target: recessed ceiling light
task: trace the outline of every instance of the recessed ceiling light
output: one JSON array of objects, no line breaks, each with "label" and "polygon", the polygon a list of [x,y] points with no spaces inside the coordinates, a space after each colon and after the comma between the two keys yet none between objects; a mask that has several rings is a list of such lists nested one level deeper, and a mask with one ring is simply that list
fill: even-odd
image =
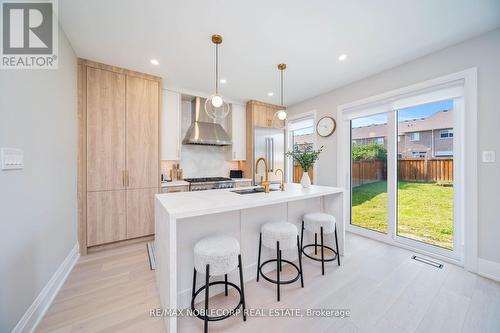
[{"label": "recessed ceiling light", "polygon": [[338,58],[339,61],[343,61],[347,59],[347,55],[345,54],[341,54]]},{"label": "recessed ceiling light", "polygon": [[151,64],[156,66],[159,65],[159,61],[155,59],[151,59],[150,62]]},{"label": "recessed ceiling light", "polygon": [[272,92],[268,92],[267,95],[271,97],[272,96],[275,94]]},{"label": "recessed ceiling light", "polygon": [[220,79],[220,83],[223,84],[227,83],[227,80],[225,79]]}]

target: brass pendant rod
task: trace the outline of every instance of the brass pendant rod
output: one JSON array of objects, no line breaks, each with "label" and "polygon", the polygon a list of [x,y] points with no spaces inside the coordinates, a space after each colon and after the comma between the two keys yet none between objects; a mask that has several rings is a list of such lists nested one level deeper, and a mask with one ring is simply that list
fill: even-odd
[{"label": "brass pendant rod", "polygon": [[215,77],[215,90],[216,94],[219,94],[219,44],[216,44],[216,60],[215,69],[216,73]]}]

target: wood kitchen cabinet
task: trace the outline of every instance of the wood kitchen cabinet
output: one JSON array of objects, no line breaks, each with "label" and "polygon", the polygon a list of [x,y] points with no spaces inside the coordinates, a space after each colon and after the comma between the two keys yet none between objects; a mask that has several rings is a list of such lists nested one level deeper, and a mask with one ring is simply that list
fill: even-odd
[{"label": "wood kitchen cabinet", "polygon": [[160,180],[159,173],[159,121],[161,102],[161,79],[157,77],[82,59],[78,61],[79,109],[78,197],[79,217],[79,241],[81,254],[85,254],[89,248],[150,235],[154,234],[154,194],[158,192]]},{"label": "wood kitchen cabinet", "polygon": [[128,179],[127,188],[132,189],[147,188],[158,187],[159,176],[159,124],[158,120],[159,116],[159,95],[160,87],[158,82],[137,77],[127,76],[126,115],[126,157],[127,175]]},{"label": "wood kitchen cabinet", "polygon": [[124,189],[123,172],[125,168],[125,83],[126,79],[125,75],[94,68],[87,68],[87,133],[86,137],[87,163],[87,191],[110,190]]}]

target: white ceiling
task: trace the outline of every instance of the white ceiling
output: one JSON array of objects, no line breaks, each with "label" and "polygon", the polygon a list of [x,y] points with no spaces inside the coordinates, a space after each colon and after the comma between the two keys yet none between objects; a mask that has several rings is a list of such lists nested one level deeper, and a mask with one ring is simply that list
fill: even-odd
[{"label": "white ceiling", "polygon": [[[286,104],[292,104],[403,63],[478,35],[500,26],[500,0],[352,0],[197,0],[59,0],[59,11],[61,24],[78,56],[106,63],[162,76],[166,86],[209,93],[214,89],[214,50],[209,37],[214,33],[223,34],[224,40],[221,49],[221,77],[227,79],[227,84],[220,86],[224,96],[239,100],[257,99],[274,103],[279,103],[279,76],[276,65],[281,62],[287,63],[285,87]],[[158,59],[161,64],[156,67],[150,64],[150,58]],[[338,56],[343,53],[348,55],[347,61],[339,62]],[[267,93],[273,91],[275,96],[268,98]]]}]

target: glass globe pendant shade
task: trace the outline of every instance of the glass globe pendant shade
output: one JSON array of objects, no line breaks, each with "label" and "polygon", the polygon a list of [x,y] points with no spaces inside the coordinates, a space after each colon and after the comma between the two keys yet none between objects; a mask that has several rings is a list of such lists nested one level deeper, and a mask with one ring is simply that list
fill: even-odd
[{"label": "glass globe pendant shade", "polygon": [[287,116],[287,115],[286,111],[282,110],[281,110],[277,112],[277,116],[279,120],[285,120]]},{"label": "glass globe pendant shade", "polygon": [[206,99],[205,104],[205,111],[208,116],[215,120],[224,118],[229,114],[230,110],[230,105],[224,102],[223,98],[218,94],[214,94]]},{"label": "glass globe pendant shade", "polygon": [[212,96],[211,101],[212,106],[215,106],[213,107],[218,108],[222,106],[224,102],[221,96],[217,94]]}]

